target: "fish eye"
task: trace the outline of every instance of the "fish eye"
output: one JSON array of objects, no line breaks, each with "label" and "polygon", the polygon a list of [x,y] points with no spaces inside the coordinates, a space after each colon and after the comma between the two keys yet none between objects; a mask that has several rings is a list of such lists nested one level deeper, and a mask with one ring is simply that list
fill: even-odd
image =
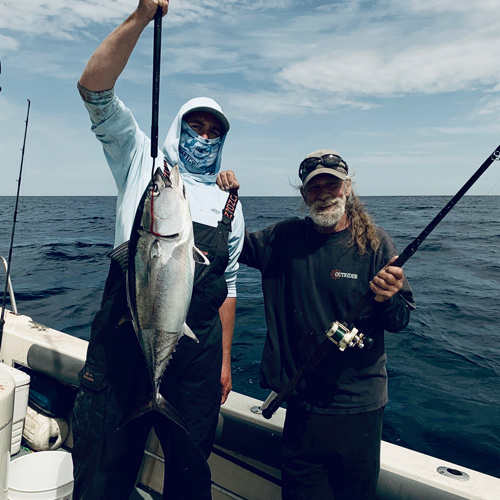
[{"label": "fish eye", "polygon": [[152,196],[158,196],[160,192],[158,185],[154,182],[153,183],[151,187],[151,192]]}]

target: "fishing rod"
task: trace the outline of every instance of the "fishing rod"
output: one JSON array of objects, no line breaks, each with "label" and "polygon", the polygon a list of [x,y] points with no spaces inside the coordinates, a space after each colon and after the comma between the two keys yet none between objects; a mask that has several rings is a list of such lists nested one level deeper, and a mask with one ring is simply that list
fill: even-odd
[{"label": "fishing rod", "polygon": [[[355,328],[354,323],[377,295],[370,289],[347,314],[342,321],[337,321],[332,324],[325,334],[326,338],[306,362],[299,369],[289,381],[262,411],[264,417],[269,420],[274,413],[295,389],[305,374],[313,369],[326,358],[334,344],[342,351],[349,347],[357,346],[361,348],[370,346],[373,342],[372,338],[366,337]],[[391,265],[395,267],[402,267],[415,253],[426,238],[494,161],[500,160],[500,144],[457,193],[417,237],[411,242]]]},{"label": "fishing rod", "polygon": [[[161,59],[161,49],[162,15],[163,15],[162,8],[158,6],[154,17],[153,54],[153,71],[152,94],[152,110],[151,133],[151,156],[152,160],[151,181],[151,188],[153,192],[156,188],[156,184],[154,179],[156,160],[158,152],[159,110],[160,73]],[[150,230],[152,234],[156,234],[153,226],[154,196],[151,196],[151,223]]]},{"label": "fishing rod", "polygon": [[28,125],[30,106],[30,101],[28,98],[27,117],[26,115],[24,138],[23,143],[21,160],[17,191],[14,214],[11,238],[8,256],[8,260],[5,281],[5,285],[2,306],[2,311],[0,319],[0,348],[2,343],[3,332],[5,321],[4,317],[5,315],[6,300],[7,296],[8,284],[10,277],[11,264],[15,230],[16,225],[21,182],[24,157]]},{"label": "fishing rod", "polygon": [[152,113],[151,136],[151,156],[153,160],[152,173],[152,178],[155,170],[155,166],[158,150],[158,133],[159,129],[158,125],[159,117],[159,102],[160,80],[161,49],[162,15],[162,8],[158,5],[154,20],[154,36],[153,59],[153,77],[152,100]]}]

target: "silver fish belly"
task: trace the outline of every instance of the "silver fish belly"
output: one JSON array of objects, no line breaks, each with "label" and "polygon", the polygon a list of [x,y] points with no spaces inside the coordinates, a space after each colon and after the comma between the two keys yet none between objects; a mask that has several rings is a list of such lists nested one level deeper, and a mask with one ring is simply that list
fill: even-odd
[{"label": "silver fish belly", "polygon": [[139,212],[135,222],[128,257],[129,268],[127,288],[129,304],[135,330],[148,365],[155,395],[158,391],[162,375],[182,334],[196,338],[185,323],[191,299],[195,264],[193,227],[188,204],[178,166],[174,165],[167,179],[158,169],[145,195],[139,222]]}]

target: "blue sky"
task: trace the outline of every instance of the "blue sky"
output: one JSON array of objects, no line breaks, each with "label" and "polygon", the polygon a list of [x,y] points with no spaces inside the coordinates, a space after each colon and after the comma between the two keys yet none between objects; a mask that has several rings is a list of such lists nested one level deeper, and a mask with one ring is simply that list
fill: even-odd
[{"label": "blue sky", "polygon": [[[498,34],[498,3],[494,0],[399,0],[367,1],[247,0],[171,0],[170,12],[163,21],[162,68],[160,102],[160,144],[178,108],[189,98],[204,95],[217,99],[232,123],[225,147],[222,166],[235,171],[241,183],[241,195],[294,195],[298,164],[308,152],[321,148],[336,148],[348,162],[360,195],[453,195],[500,143],[500,38]],[[21,193],[25,195],[115,195],[115,186],[76,89],[77,80],[94,49],[136,6],[137,0],[45,0],[0,0],[0,87],[0,195],[16,194],[27,101],[32,100]],[[149,132],[151,117],[152,26],[145,31],[127,67],[116,86],[116,92],[131,109],[142,128]],[[493,164],[470,193],[500,195],[500,163]]]}]

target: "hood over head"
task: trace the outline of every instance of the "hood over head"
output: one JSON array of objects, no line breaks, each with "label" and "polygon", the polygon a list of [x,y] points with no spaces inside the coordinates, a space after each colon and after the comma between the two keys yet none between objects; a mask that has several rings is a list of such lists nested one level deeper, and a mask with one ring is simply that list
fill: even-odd
[{"label": "hood over head", "polygon": [[[183,105],[174,119],[165,139],[162,150],[169,164],[173,166],[177,163],[183,175],[188,175],[201,182],[208,183],[214,183],[220,170],[221,164],[222,149],[229,127],[229,123],[218,103],[211,98],[203,97],[198,97],[190,100]],[[219,119],[225,131],[221,138],[219,151],[215,163],[214,174],[209,174],[191,173],[186,169],[182,160],[179,156],[179,144],[181,133],[181,126],[184,115],[196,110],[211,112]]]}]

